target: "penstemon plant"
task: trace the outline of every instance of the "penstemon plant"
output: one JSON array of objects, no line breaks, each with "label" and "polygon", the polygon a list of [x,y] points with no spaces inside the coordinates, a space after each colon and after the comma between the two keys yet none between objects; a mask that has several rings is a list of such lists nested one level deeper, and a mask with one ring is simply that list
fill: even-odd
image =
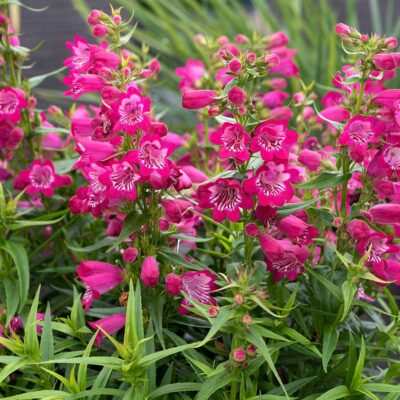
[{"label": "penstemon plant", "polygon": [[162,70],[159,62],[151,57],[145,45],[136,54],[124,48],[135,36],[135,28],[121,18],[121,9],[92,10],[87,18],[97,45],[77,36],[67,45],[72,55],[66,59],[65,95],[77,100],[89,93],[92,106],[76,105],[65,111],[53,105],[45,113],[38,109],[29,89],[47,76],[25,79],[21,73],[29,51],[21,46],[7,19],[7,5],[4,1],[1,28],[2,80],[0,92],[1,187],[0,198],[0,255],[2,279],[0,330],[0,390],[4,399],[121,399],[271,400],[398,399],[400,314],[390,284],[400,285],[398,180],[400,164],[397,117],[400,90],[385,88],[400,63],[396,39],[365,35],[342,23],[335,26],[347,63],[333,79],[331,89],[320,100],[313,90],[314,82],[304,84],[286,33],[215,38],[198,35],[193,40],[204,56],[176,69],[183,108],[194,111],[197,122],[191,132],[170,132],[149,95]]}]

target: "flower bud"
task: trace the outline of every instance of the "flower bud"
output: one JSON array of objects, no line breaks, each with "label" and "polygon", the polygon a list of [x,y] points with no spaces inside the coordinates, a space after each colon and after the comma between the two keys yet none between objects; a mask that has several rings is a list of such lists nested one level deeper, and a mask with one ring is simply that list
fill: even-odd
[{"label": "flower bud", "polygon": [[398,46],[398,42],[396,38],[394,37],[389,37],[385,39],[385,42],[387,49],[393,49],[397,47]]},{"label": "flower bud", "polygon": [[131,247],[124,250],[122,255],[124,262],[132,262],[136,259],[138,254],[138,250],[134,247]]},{"label": "flower bud", "polygon": [[214,103],[216,95],[215,91],[209,90],[190,90],[192,91],[187,91],[183,93],[182,102],[182,107],[188,109],[199,109],[205,107]]},{"label": "flower bud", "polygon": [[158,224],[160,231],[164,232],[168,230],[169,228],[169,222],[164,218],[159,218],[158,223]]},{"label": "flower bud", "polygon": [[350,235],[353,239],[358,241],[367,239],[369,237],[371,230],[369,226],[366,222],[356,219],[352,219],[347,225],[347,230]]},{"label": "flower bud", "polygon": [[228,100],[233,104],[236,106],[240,106],[244,104],[247,98],[246,93],[243,89],[236,86],[233,86],[228,92]]},{"label": "flower bud", "polygon": [[247,346],[246,351],[247,355],[251,357],[252,357],[256,356],[257,352],[257,350],[256,346],[252,345],[248,345],[250,346]]},{"label": "flower bud", "polygon": [[87,22],[90,24],[88,25],[94,26],[99,23],[103,14],[103,12],[99,10],[95,9],[94,9],[92,10],[91,10],[89,15],[87,19]]},{"label": "flower bud", "polygon": [[278,55],[273,53],[269,54],[267,54],[264,58],[264,62],[268,68],[271,68],[276,66],[280,64],[280,59]]},{"label": "flower bud", "polygon": [[391,224],[400,223],[400,204],[388,203],[383,204],[379,204],[372,207],[369,211],[372,217],[373,223],[386,224]]},{"label": "flower bud", "polygon": [[210,317],[214,318],[217,317],[219,309],[219,307],[217,306],[211,306],[208,311],[210,316]]},{"label": "flower bud", "polygon": [[248,38],[245,35],[241,34],[237,34],[235,37],[235,42],[240,44],[242,43],[246,43],[248,42]]},{"label": "flower bud", "polygon": [[170,295],[175,296],[179,294],[182,289],[183,282],[181,277],[173,273],[171,273],[166,276],[166,283],[165,281],[166,286],[166,290]]},{"label": "flower bud", "polygon": [[240,106],[237,111],[238,111],[238,114],[243,116],[246,115],[247,111],[248,111],[247,107],[243,106]]},{"label": "flower bud", "polygon": [[248,235],[252,237],[256,237],[258,235],[259,231],[258,226],[254,223],[248,223],[245,227],[245,231],[247,234]]},{"label": "flower bud", "polygon": [[352,29],[347,25],[343,23],[340,23],[335,26],[335,32],[338,36],[342,37],[346,37],[351,35],[352,33]]},{"label": "flower bud", "polygon": [[310,150],[306,149],[303,149],[300,153],[298,157],[298,160],[302,165],[306,166],[309,170],[313,171],[317,171],[318,169],[321,165],[322,159],[321,154],[315,151]]},{"label": "flower bud", "polygon": [[228,64],[228,68],[230,72],[235,73],[239,72],[241,70],[242,66],[242,64],[240,60],[236,58],[233,58]]},{"label": "flower bud", "polygon": [[217,116],[221,114],[221,110],[220,107],[215,105],[216,106],[211,106],[208,111],[208,115],[211,117],[213,117]]},{"label": "flower bud", "polygon": [[252,324],[253,321],[251,316],[247,314],[246,314],[242,317],[242,321],[245,325],[249,325]]},{"label": "flower bud", "polygon": [[197,43],[202,44],[206,44],[206,40],[204,36],[200,34],[196,34],[194,38],[194,41]]},{"label": "flower bud", "polygon": [[56,105],[52,105],[48,107],[47,112],[50,115],[55,116],[59,116],[63,115],[63,113],[61,109],[57,106]]},{"label": "flower bud", "polygon": [[101,91],[101,97],[104,102],[109,103],[114,102],[112,101],[117,100],[120,94],[120,92],[116,87],[110,86],[105,86]]},{"label": "flower bud", "polygon": [[121,23],[122,19],[120,15],[114,15],[113,18],[113,22],[117,25],[119,25]]},{"label": "flower bud", "polygon": [[154,74],[158,74],[160,72],[161,68],[160,62],[156,59],[151,59],[149,63],[149,68]]},{"label": "flower bud", "polygon": [[253,64],[256,60],[257,58],[256,54],[251,52],[252,53],[248,53],[246,57],[249,63]]},{"label": "flower bud", "polygon": [[373,61],[374,65],[380,70],[384,71],[388,71],[393,70],[400,66],[400,53],[391,53],[387,54],[385,53],[381,53],[374,56]]},{"label": "flower bud", "polygon": [[246,353],[244,349],[242,348],[236,348],[232,353],[232,358],[237,362],[241,362],[245,361],[246,357]]},{"label": "flower bud", "polygon": [[335,228],[339,228],[342,224],[343,223],[343,219],[340,217],[335,217],[332,223],[332,224]]},{"label": "flower bud", "polygon": [[239,294],[238,294],[234,296],[234,302],[239,305],[243,304],[243,296]]},{"label": "flower bud", "polygon": [[160,274],[160,273],[157,261],[156,261],[155,257],[151,256],[147,256],[143,262],[141,270],[140,278],[146,287],[151,287],[157,285]]},{"label": "flower bud", "polygon": [[105,26],[100,24],[96,24],[93,28],[93,32],[92,30],[93,36],[100,38],[107,36],[109,32],[108,28]]}]

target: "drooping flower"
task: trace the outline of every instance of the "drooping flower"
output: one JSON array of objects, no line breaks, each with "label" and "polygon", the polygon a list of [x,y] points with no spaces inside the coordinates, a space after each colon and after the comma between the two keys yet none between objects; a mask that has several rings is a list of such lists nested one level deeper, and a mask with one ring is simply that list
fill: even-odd
[{"label": "drooping flower", "polygon": [[318,236],[318,231],[316,227],[308,224],[301,219],[294,215],[290,215],[281,219],[276,222],[276,226],[280,231],[291,239],[295,243],[299,245],[307,245],[313,243],[313,239]]},{"label": "drooping flower", "polygon": [[[199,271],[194,271],[186,272],[181,276],[182,282],[182,291],[190,298],[197,302],[208,305],[215,305],[216,303],[215,299],[211,295],[217,288],[215,281],[217,276],[213,274],[207,270],[203,270]],[[186,314],[190,311],[185,307],[193,307],[189,300],[185,298],[182,302],[179,308],[179,312],[182,314]]]},{"label": "drooping flower", "polygon": [[210,134],[210,140],[211,142],[220,146],[219,156],[223,159],[227,158],[234,157],[236,161],[241,163],[249,160],[250,156],[249,152],[246,146],[250,139],[249,134],[244,129],[242,125],[235,123],[234,124],[226,122],[217,130]]},{"label": "drooping flower", "polygon": [[150,121],[148,115],[152,101],[148,97],[143,97],[139,90],[131,86],[126,93],[121,93],[118,102],[113,104],[114,111],[119,115],[119,119],[115,127],[115,130],[122,130],[128,134],[135,134],[139,128],[145,132],[150,126]]},{"label": "drooping flower", "polygon": [[376,232],[371,229],[367,238],[360,240],[357,245],[356,248],[359,253],[363,255],[369,252],[368,258],[368,262],[378,262],[382,261],[384,254],[397,252],[400,251],[398,247],[390,243],[393,237],[384,234],[379,232]]},{"label": "drooping flower", "polygon": [[103,294],[117,287],[123,280],[123,271],[115,265],[97,261],[83,261],[79,266],[76,271],[79,277],[86,287],[85,295],[83,296],[82,303],[86,310],[90,308],[93,299],[98,299]]},{"label": "drooping flower", "polygon": [[291,199],[294,193],[293,189],[290,183],[291,177],[290,173],[286,171],[283,164],[277,165],[271,162],[259,168],[254,176],[248,179],[243,182],[243,187],[246,192],[253,195],[257,195],[258,199],[260,205],[265,206],[273,205],[277,206],[281,206],[286,202]]},{"label": "drooping flower", "polygon": [[56,174],[52,162],[48,160],[41,161],[39,160],[34,160],[28,169],[22,170],[18,175],[14,183],[14,187],[21,190],[21,189],[26,188],[26,192],[30,195],[41,193],[46,196],[50,197],[54,195],[54,189],[57,187],[70,185],[72,181],[71,177],[67,175],[63,176]]},{"label": "drooping flower", "polygon": [[199,186],[197,190],[197,197],[199,202],[199,206],[203,208],[213,208],[213,218],[220,223],[225,218],[226,218],[233,222],[237,222],[240,218],[240,208],[247,209],[251,208],[253,203],[251,199],[243,190],[240,184],[240,182],[235,179],[219,179],[213,182]]},{"label": "drooping flower", "polygon": [[[103,318],[93,322],[89,322],[88,324],[93,331],[97,331],[100,328],[106,332],[110,335],[114,334],[125,326],[126,320],[126,314],[115,314],[110,316]],[[100,347],[102,341],[105,335],[100,329],[96,337],[95,342],[98,347]]]},{"label": "drooping flower", "polygon": [[101,91],[106,84],[105,80],[101,77],[97,75],[88,73],[80,74],[71,69],[69,76],[65,77],[63,81],[66,85],[71,88],[64,93],[67,96],[72,96],[74,100],[78,99],[82,95],[86,93],[90,93],[97,92]]},{"label": "drooping flower", "polygon": [[188,109],[197,109],[205,107],[210,105],[214,103],[216,96],[216,92],[212,90],[191,90],[183,92],[182,101],[182,107]]},{"label": "drooping flower", "polygon": [[385,224],[391,224],[400,223],[400,204],[388,203],[383,204],[378,204],[370,208],[369,212],[371,215],[374,223]]}]

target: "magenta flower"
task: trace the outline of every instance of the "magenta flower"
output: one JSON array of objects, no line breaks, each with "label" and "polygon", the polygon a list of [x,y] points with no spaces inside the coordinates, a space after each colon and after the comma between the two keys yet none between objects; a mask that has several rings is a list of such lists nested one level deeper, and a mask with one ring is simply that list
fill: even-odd
[{"label": "magenta flower", "polygon": [[[200,303],[208,305],[215,305],[216,303],[215,299],[211,295],[217,288],[215,281],[217,276],[213,274],[207,270],[203,270],[199,271],[194,271],[186,272],[181,276],[182,282],[182,291],[190,298]],[[189,300],[185,298],[182,302],[179,308],[179,314],[186,314],[190,311],[185,307],[193,307]]]},{"label": "magenta flower", "polygon": [[151,256],[148,256],[144,259],[141,270],[140,278],[146,287],[151,287],[157,285],[160,274],[158,264],[155,257]]},{"label": "magenta flower", "polygon": [[80,155],[79,159],[74,165],[74,167],[78,167],[80,168],[88,166],[99,161],[103,161],[107,159],[111,159],[116,152],[115,147],[111,144],[107,142],[102,142],[96,141],[89,139],[79,139],[75,146],[76,150]]},{"label": "magenta flower", "polygon": [[192,90],[183,92],[182,103],[182,107],[188,109],[199,109],[210,105],[214,103],[216,96],[216,92],[212,90]]},{"label": "magenta flower", "polygon": [[0,150],[6,150],[4,149],[11,150],[16,149],[23,138],[24,134],[22,129],[12,123],[8,118],[7,120],[0,120]]},{"label": "magenta flower", "polygon": [[339,137],[338,142],[340,145],[344,145],[351,146],[356,148],[367,148],[368,143],[375,142],[379,142],[379,139],[375,137],[376,126],[377,120],[373,117],[364,117],[360,115],[356,115],[347,123],[342,133]]},{"label": "magenta flower", "polygon": [[286,130],[283,124],[277,121],[269,120],[258,125],[254,132],[254,136],[250,144],[250,150],[254,153],[260,151],[262,159],[266,161],[272,161],[275,157],[281,160],[287,160],[290,147],[297,142],[298,134],[290,130]]},{"label": "magenta flower", "polygon": [[[92,330],[96,331],[100,328],[106,332],[110,335],[114,334],[125,326],[126,318],[126,314],[116,314],[100,319],[94,322],[89,322],[88,324]],[[95,342],[98,347],[100,347],[102,341],[105,336],[105,334],[100,330],[96,337]]]},{"label": "magenta flower", "polygon": [[248,179],[243,182],[243,189],[248,193],[252,195],[256,194],[260,205],[265,206],[271,205],[280,206],[291,199],[294,193],[293,189],[290,183],[291,177],[290,173],[286,171],[284,165],[277,165],[271,162],[261,167],[256,171],[256,175]]},{"label": "magenta flower", "polygon": [[94,74],[80,74],[71,69],[69,76],[65,77],[63,81],[66,85],[71,88],[64,93],[67,96],[72,96],[76,100],[82,95],[86,93],[91,93],[101,91],[106,84],[103,78]]},{"label": "magenta flower", "polygon": [[166,290],[170,295],[175,296],[180,293],[183,287],[183,279],[179,276],[173,273],[171,273],[166,276],[165,287],[166,285]]},{"label": "magenta flower", "polygon": [[265,107],[271,108],[282,107],[285,99],[289,98],[289,94],[285,92],[278,90],[273,90],[263,95],[262,100],[262,105]]},{"label": "magenta flower", "polygon": [[127,153],[121,160],[117,160],[111,164],[111,170],[109,170],[105,173],[99,176],[99,182],[107,188],[107,191],[111,198],[116,198],[122,197],[131,201],[135,200],[137,195],[136,188],[136,184],[141,178],[139,171],[135,164],[132,161],[132,153]]},{"label": "magenta flower", "polygon": [[394,237],[383,234],[384,233],[376,232],[371,229],[367,238],[363,239],[359,241],[356,247],[357,251],[362,255],[366,254],[369,250],[368,262],[381,262],[383,254],[398,252],[400,249],[396,246],[390,243]]},{"label": "magenta flower", "polygon": [[267,270],[273,273],[274,282],[281,280],[284,276],[290,281],[295,280],[299,274],[301,274],[304,270],[304,263],[310,256],[309,250],[305,247],[300,247],[282,239],[279,244],[283,250],[282,256],[278,257],[271,257],[269,251],[265,252],[266,256]]},{"label": "magenta flower", "polygon": [[18,174],[14,183],[14,187],[18,189],[26,188],[26,192],[30,195],[41,193],[46,196],[50,197],[54,195],[54,189],[57,187],[70,185],[72,181],[71,177],[67,175],[63,176],[56,174],[52,162],[48,160],[41,161],[39,160],[34,160],[29,169],[23,170]]},{"label": "magenta flower", "polygon": [[250,160],[250,155],[246,145],[250,139],[249,135],[240,124],[224,123],[218,130],[211,133],[210,138],[211,142],[222,147],[219,152],[219,156],[223,159],[234,157],[236,162],[241,163]]},{"label": "magenta flower", "polygon": [[313,239],[318,236],[318,232],[317,228],[312,225],[308,224],[301,219],[293,215],[289,215],[276,222],[276,226],[283,234],[287,236],[295,243],[299,245],[307,245],[313,243]]},{"label": "magenta flower", "polygon": [[81,302],[87,311],[90,307],[93,299],[98,299],[103,294],[113,289],[123,281],[123,271],[115,265],[97,261],[83,261],[79,266],[76,271],[79,277],[86,287],[86,291]]},{"label": "magenta flower", "polygon": [[179,67],[175,69],[175,74],[182,78],[179,84],[179,89],[183,92],[189,89],[196,89],[200,83],[201,79],[202,79],[205,72],[205,67],[202,61],[189,59],[186,63],[184,67]]},{"label": "magenta flower", "polygon": [[400,53],[379,53],[374,56],[373,61],[374,64],[377,68],[378,69],[382,71],[390,71],[395,69],[399,67],[400,65]]},{"label": "magenta flower", "polygon": [[[382,280],[386,281],[388,284],[393,282],[400,287],[400,262],[390,259],[382,259],[382,262],[373,262],[372,265],[371,272],[376,276]],[[380,286],[384,286],[384,284],[375,282],[376,285]]]},{"label": "magenta flower", "polygon": [[372,207],[369,211],[372,217],[374,223],[385,224],[391,224],[400,223],[400,204],[384,203],[386,204],[379,204]]},{"label": "magenta flower", "polygon": [[213,208],[213,213],[212,214],[214,219],[219,222],[226,218],[233,222],[239,221],[241,215],[240,208],[251,209],[253,204],[252,200],[243,190],[240,184],[240,182],[235,179],[218,179],[217,181],[202,185],[198,187],[197,192],[198,203],[201,208]]},{"label": "magenta flower", "polygon": [[321,165],[322,161],[322,157],[320,153],[316,151],[313,151],[308,149],[304,149],[299,153],[298,160],[299,162],[306,167],[311,171],[317,171]]},{"label": "magenta flower", "polygon": [[114,111],[118,113],[119,119],[114,130],[122,130],[129,134],[135,134],[138,129],[146,131],[150,126],[150,121],[148,115],[150,110],[151,102],[150,98],[144,97],[135,87],[130,87],[126,93],[120,93],[119,102],[115,103],[113,106]]},{"label": "magenta flower", "polygon": [[140,166],[140,175],[143,177],[149,177],[150,174],[156,172],[164,178],[170,178],[170,170],[167,158],[168,154],[168,148],[164,147],[160,139],[156,136],[144,136],[140,141],[139,150],[133,150],[131,153],[131,160],[139,164]]},{"label": "magenta flower", "polygon": [[0,90],[0,121],[9,120],[15,123],[20,121],[21,117],[21,109],[26,108],[28,104],[25,98],[25,94],[20,88],[14,88],[6,87]]}]

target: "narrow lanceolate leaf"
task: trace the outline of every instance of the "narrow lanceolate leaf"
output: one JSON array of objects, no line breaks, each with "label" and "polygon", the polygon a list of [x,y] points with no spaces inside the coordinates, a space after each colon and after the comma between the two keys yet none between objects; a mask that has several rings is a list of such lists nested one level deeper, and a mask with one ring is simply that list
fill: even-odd
[{"label": "narrow lanceolate leaf", "polygon": [[194,382],[185,382],[183,383],[176,383],[172,384],[164,385],[158,388],[149,394],[148,398],[151,399],[155,399],[165,395],[173,393],[186,392],[194,392],[199,391],[202,385],[198,383]]},{"label": "narrow lanceolate leaf", "polygon": [[25,329],[25,339],[24,343],[25,351],[26,355],[32,359],[36,360],[40,360],[40,349],[37,330],[38,322],[36,317],[37,313],[38,305],[39,302],[40,286],[37,291],[30,310],[26,324]]},{"label": "narrow lanceolate leaf", "polygon": [[312,199],[304,202],[292,203],[286,204],[279,208],[277,212],[279,217],[282,218],[286,216],[290,215],[300,210],[305,209],[313,205],[322,199],[322,197],[317,197],[319,198]]},{"label": "narrow lanceolate leaf", "polygon": [[137,334],[136,315],[136,308],[135,295],[132,281],[130,281],[129,286],[129,295],[128,299],[126,319],[124,339],[123,343],[126,348],[132,347],[133,348],[137,346],[139,339]]},{"label": "narrow lanceolate leaf", "polygon": [[347,181],[351,178],[352,174],[348,173],[345,174],[337,172],[323,172],[315,178],[308,182],[301,184],[297,185],[298,188],[303,189],[325,189],[335,187]]},{"label": "narrow lanceolate leaf", "polygon": [[19,302],[18,312],[21,313],[25,305],[28,297],[29,287],[29,278],[30,280],[29,266],[27,254],[25,248],[21,244],[11,241],[6,241],[1,244],[0,248],[7,252],[12,258],[17,271],[18,276]]},{"label": "narrow lanceolate leaf", "polygon": [[335,400],[344,398],[348,396],[350,396],[350,392],[348,388],[344,385],[340,385],[326,392],[315,399],[316,400]]},{"label": "narrow lanceolate leaf", "polygon": [[322,357],[322,362],[324,371],[327,372],[328,365],[332,355],[336,347],[338,339],[338,334],[335,326],[330,325],[325,327],[324,332],[323,342]]},{"label": "narrow lanceolate leaf", "polygon": [[257,332],[254,329],[250,328],[250,334],[248,335],[248,339],[251,343],[255,345],[257,349],[264,358],[275,377],[279,383],[285,395],[288,396],[288,395],[281,379],[277,371],[269,350],[262,336]]},{"label": "narrow lanceolate leaf", "polygon": [[52,328],[51,323],[51,317],[50,304],[48,304],[46,310],[42,332],[41,338],[40,345],[41,360],[46,361],[51,360],[54,355],[54,345]]},{"label": "narrow lanceolate leaf", "polygon": [[340,322],[344,320],[347,316],[351,308],[353,301],[355,295],[357,291],[357,287],[350,281],[345,281],[342,286],[343,301],[344,301],[342,317],[341,316]]},{"label": "narrow lanceolate leaf", "polygon": [[239,381],[239,378],[232,372],[225,370],[220,373],[215,375],[214,375],[203,382],[200,390],[197,395],[194,399],[197,400],[206,400],[210,399],[213,394],[220,389],[230,384],[234,381]]},{"label": "narrow lanceolate leaf", "polygon": [[43,81],[47,79],[48,77],[53,76],[64,71],[66,68],[67,67],[62,67],[49,73],[36,76],[29,78],[29,80],[30,88],[34,88],[40,85]]},{"label": "narrow lanceolate leaf", "polygon": [[354,371],[352,380],[350,386],[351,389],[356,389],[359,385],[361,383],[362,373],[364,366],[365,359],[366,353],[366,349],[364,337],[362,337],[361,340],[361,346],[359,355],[357,363]]}]

